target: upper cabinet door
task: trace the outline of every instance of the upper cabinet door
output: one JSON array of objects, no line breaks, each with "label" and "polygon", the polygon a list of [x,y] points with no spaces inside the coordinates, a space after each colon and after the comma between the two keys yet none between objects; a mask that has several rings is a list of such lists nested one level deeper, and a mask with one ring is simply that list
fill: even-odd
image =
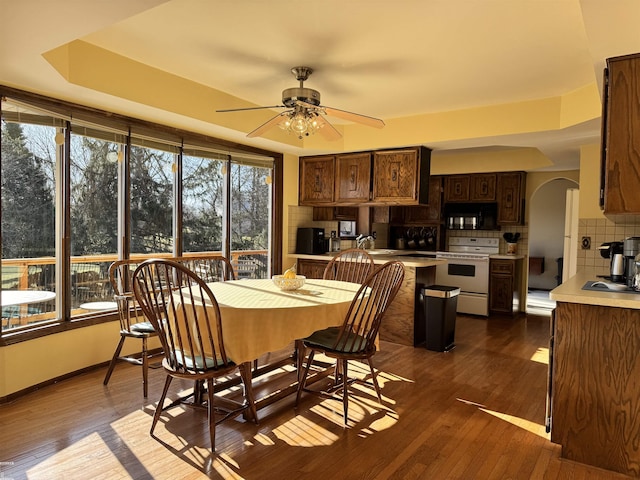
[{"label": "upper cabinet door", "polygon": [[424,147],[416,148],[374,152],[373,167],[374,184],[373,193],[373,201],[411,205],[428,204],[429,197],[430,150]]},{"label": "upper cabinet door", "polygon": [[321,156],[317,157],[306,157],[300,158],[299,169],[299,205],[317,205],[330,204],[334,202],[334,193],[335,171],[334,166],[335,160],[335,156]]},{"label": "upper cabinet door", "polygon": [[340,155],[336,156],[335,164],[337,174],[335,180],[335,200],[337,204],[343,203],[350,204],[367,202],[370,200],[371,184],[371,154],[367,152],[354,154]]},{"label": "upper cabinet door", "polygon": [[470,199],[470,185],[471,179],[470,175],[450,175],[445,177],[444,198],[444,202],[468,202]]},{"label": "upper cabinet door", "polygon": [[490,173],[486,174],[475,174],[471,176],[470,200],[476,202],[492,202],[496,200],[496,184],[497,178],[495,173]]},{"label": "upper cabinet door", "polygon": [[526,174],[525,172],[510,172],[506,173],[497,173],[497,192],[498,214],[497,221],[498,225],[519,225],[523,223],[524,217],[524,197]]},{"label": "upper cabinet door", "polygon": [[640,55],[636,54],[607,59],[607,69],[605,77],[603,128],[602,175],[603,191],[601,195],[605,214],[640,214],[640,196],[637,189],[640,184]]}]

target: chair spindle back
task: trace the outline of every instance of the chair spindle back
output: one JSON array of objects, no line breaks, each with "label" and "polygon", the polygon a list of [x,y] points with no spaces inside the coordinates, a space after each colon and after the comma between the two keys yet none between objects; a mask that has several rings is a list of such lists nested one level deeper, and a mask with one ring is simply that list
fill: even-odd
[{"label": "chair spindle back", "polygon": [[133,275],[133,290],[138,303],[146,316],[160,336],[165,356],[165,366],[180,374],[202,374],[208,371],[228,368],[236,366],[226,357],[219,307],[213,294],[205,282],[195,273],[176,261],[164,259],[152,259],[144,262],[138,266]]}]

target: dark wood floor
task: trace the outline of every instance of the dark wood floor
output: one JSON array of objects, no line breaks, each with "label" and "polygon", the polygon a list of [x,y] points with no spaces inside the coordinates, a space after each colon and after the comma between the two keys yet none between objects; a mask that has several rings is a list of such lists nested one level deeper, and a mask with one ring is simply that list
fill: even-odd
[{"label": "dark wood floor", "polygon": [[[445,354],[382,342],[382,351],[375,356],[385,403],[379,406],[373,388],[355,386],[356,394],[350,398],[349,427],[343,428],[341,402],[305,395],[297,412],[293,407],[294,397],[288,397],[260,411],[260,426],[237,419],[224,423],[217,428],[217,455],[209,454],[205,412],[181,406],[166,413],[156,430],[160,442],[148,435],[155,400],[159,396],[164,378],[163,370],[152,370],[149,401],[143,401],[139,367],[119,364],[107,388],[102,385],[104,368],[47,387],[0,407],[0,478],[59,479],[197,479],[202,478],[271,479],[291,478],[304,479],[620,479],[628,477],[560,459],[560,447],[551,443],[544,429],[544,420],[549,322],[548,316],[512,319],[458,317],[455,350]],[[279,372],[272,380],[279,383],[293,381],[293,373]],[[356,366],[352,370],[365,376],[367,370]],[[258,392],[265,387],[263,381],[256,382]],[[169,395],[175,396],[179,382]]]}]

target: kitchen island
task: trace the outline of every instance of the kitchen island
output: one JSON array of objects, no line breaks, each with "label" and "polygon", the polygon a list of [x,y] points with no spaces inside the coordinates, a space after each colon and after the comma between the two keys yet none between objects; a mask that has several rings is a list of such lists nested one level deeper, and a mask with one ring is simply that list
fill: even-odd
[{"label": "kitchen island", "polygon": [[598,280],[594,272],[581,272],[550,292],[550,298],[557,302],[551,329],[549,378],[550,416],[547,421],[551,429],[551,441],[562,445],[562,457],[640,478],[640,294],[635,292],[593,291],[582,289],[587,282]]},{"label": "kitchen island", "polygon": [[[436,265],[445,264],[445,260],[435,259],[419,252],[388,250],[376,250],[372,255],[376,264],[381,265],[389,261],[401,261],[405,266],[405,275],[403,283],[396,297],[388,309],[380,329],[380,339],[391,342],[405,345],[414,346],[422,341],[420,332],[421,324],[415,324],[422,320],[416,317],[416,312],[419,312],[419,292],[422,286],[436,284]],[[311,273],[312,278],[320,278],[325,265],[340,252],[333,252],[321,255],[293,254],[289,255],[298,259],[298,273],[304,275]],[[418,256],[407,256],[412,254]],[[419,331],[415,332],[417,326]]]}]

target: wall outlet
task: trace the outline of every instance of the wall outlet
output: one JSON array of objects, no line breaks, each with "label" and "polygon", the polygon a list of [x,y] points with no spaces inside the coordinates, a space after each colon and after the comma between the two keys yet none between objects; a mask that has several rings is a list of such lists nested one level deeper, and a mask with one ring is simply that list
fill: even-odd
[{"label": "wall outlet", "polygon": [[587,236],[583,236],[581,242],[581,248],[584,250],[589,250],[591,247],[591,237]]}]

